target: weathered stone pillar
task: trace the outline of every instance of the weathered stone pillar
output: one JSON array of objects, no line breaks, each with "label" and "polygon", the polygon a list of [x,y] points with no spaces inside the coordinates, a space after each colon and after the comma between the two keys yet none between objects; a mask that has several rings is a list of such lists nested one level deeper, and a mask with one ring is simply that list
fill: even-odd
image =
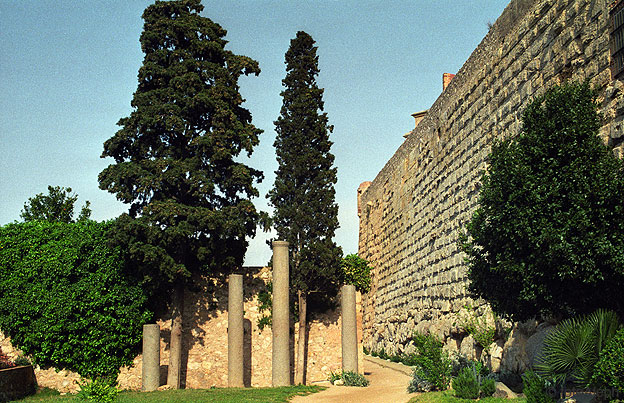
[{"label": "weathered stone pillar", "polygon": [[358,354],[356,308],[356,293],[354,285],[344,285],[342,288],[341,303],[342,325],[342,371],[349,371],[358,372]]},{"label": "weathered stone pillar", "polygon": [[142,369],[142,391],[153,391],[158,389],[160,380],[160,329],[158,324],[145,324],[143,327],[143,343],[142,352],[143,356]]},{"label": "weathered stone pillar", "polygon": [[244,329],[243,322],[243,312],[244,308],[243,299],[243,276],[239,274],[231,274],[229,278],[228,311],[228,387],[244,387],[243,352]]},{"label": "weathered stone pillar", "polygon": [[274,387],[290,385],[290,359],[289,342],[290,338],[289,325],[289,243],[284,241],[273,241],[273,292],[272,315],[272,384]]}]

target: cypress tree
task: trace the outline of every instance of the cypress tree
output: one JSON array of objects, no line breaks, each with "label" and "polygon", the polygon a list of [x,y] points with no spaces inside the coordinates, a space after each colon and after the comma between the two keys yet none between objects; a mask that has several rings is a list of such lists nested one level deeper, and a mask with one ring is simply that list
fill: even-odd
[{"label": "cypress tree", "polygon": [[316,80],[319,72],[317,50],[313,38],[301,30],[290,43],[285,59],[287,73],[283,83],[284,89],[281,94],[283,101],[280,115],[275,122],[277,136],[274,144],[279,165],[274,186],[267,196],[274,208],[273,223],[279,238],[290,243],[291,289],[297,292],[299,315],[299,339],[295,383],[304,383],[306,333],[308,296],[313,295],[325,297],[335,296],[341,279],[340,266],[342,251],[333,241],[335,231],[338,227],[337,209],[334,186],[337,180],[337,169],[333,167],[334,157],[330,151],[332,143],[328,138],[333,129],[328,123],[327,114],[322,112],[324,108],[322,97],[324,90],[318,87]]},{"label": "cypress tree", "polygon": [[243,74],[260,74],[258,63],[248,57],[236,55],[225,49],[226,30],[216,23],[199,15],[203,8],[199,0],[158,1],[143,12],[144,28],[140,40],[145,57],[138,75],[138,88],[133,97],[131,114],[117,122],[121,127],[114,136],[105,142],[102,157],[111,157],[116,161],[99,174],[100,188],[115,194],[119,201],[130,204],[129,213],[118,218],[115,233],[116,242],[125,245],[135,266],[144,273],[145,285],[154,292],[174,289],[171,307],[172,323],[171,356],[168,385],[179,387],[183,297],[185,286],[190,285],[193,273],[227,273],[241,266],[247,246],[246,236],[254,236],[258,215],[249,198],[259,195],[253,183],[262,179],[262,173],[234,160],[243,151],[250,155],[261,131],[252,125],[250,112],[242,106],[243,100],[239,92],[238,79]]}]

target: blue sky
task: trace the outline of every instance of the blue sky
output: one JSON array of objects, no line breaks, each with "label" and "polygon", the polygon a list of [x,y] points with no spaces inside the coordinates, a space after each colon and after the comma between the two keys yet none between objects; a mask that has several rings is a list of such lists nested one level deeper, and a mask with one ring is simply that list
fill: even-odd
[{"label": "blue sky", "polygon": [[[317,41],[320,68],[319,85],[325,89],[325,109],[335,132],[331,135],[338,174],[336,189],[340,226],[335,239],[346,253],[357,253],[358,223],[356,208],[356,189],[361,182],[373,179],[402,142],[404,134],[413,128],[411,113],[427,109],[441,93],[443,72],[456,73],[487,32],[488,23],[495,21],[507,5],[507,0],[430,0],[390,1],[286,0],[204,1],[203,15],[222,25],[227,31],[228,49],[259,61],[262,74],[241,79],[240,88],[255,125],[264,131],[249,164],[265,172],[265,180],[258,186],[261,196],[253,201],[259,210],[270,211],[265,196],[272,185],[277,167],[273,147],[275,135],[273,121],[279,116],[281,81],[285,76],[284,54],[297,31],[304,30]],[[0,225],[18,220],[25,201],[37,193],[46,193],[48,185],[71,187],[79,196],[79,206],[89,199],[95,220],[112,219],[128,209],[113,196],[98,188],[97,175],[113,160],[100,158],[103,142],[117,132],[116,122],[131,113],[130,101],[137,86],[137,73],[143,58],[138,40],[142,29],[141,11],[152,2],[139,0],[0,0],[0,150],[2,157],[0,168]],[[246,265],[265,265],[271,253],[264,241],[272,235],[259,232],[247,252]]]}]

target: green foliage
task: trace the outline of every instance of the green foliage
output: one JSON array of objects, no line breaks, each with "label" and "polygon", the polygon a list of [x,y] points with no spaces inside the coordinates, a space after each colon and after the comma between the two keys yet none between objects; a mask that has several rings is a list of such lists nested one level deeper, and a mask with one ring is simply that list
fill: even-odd
[{"label": "green foliage", "polygon": [[133,109],[130,115],[119,120],[120,129],[104,143],[103,157],[111,157],[115,161],[99,174],[100,188],[115,194],[118,200],[130,204],[129,213],[121,216],[117,222],[113,241],[126,249],[135,269],[142,273],[146,287],[153,290],[163,283],[165,288],[170,289],[169,282],[182,283],[189,282],[192,273],[226,273],[242,265],[248,243],[246,238],[254,235],[259,215],[249,199],[259,194],[253,183],[262,178],[262,173],[239,162],[241,153],[251,154],[261,132],[251,122],[251,114],[243,107],[238,82],[241,75],[260,74],[258,63],[248,57],[236,55],[225,48],[226,29],[200,14],[203,8],[199,0],[158,1],[143,12],[144,28],[139,41],[145,56],[138,74],[138,86],[131,103]]},{"label": "green foliage", "polygon": [[261,331],[266,327],[272,325],[272,288],[273,290],[272,282],[268,282],[266,291],[259,292],[257,297],[259,305],[258,309],[261,316],[258,320],[257,324],[260,331]]},{"label": "green foliage", "polygon": [[462,368],[452,382],[452,386],[458,398],[473,399],[477,399],[480,397],[488,397],[493,395],[496,389],[494,379],[489,377],[489,371],[479,362],[472,362],[470,366],[466,366]]},{"label": "green foliage", "polygon": [[417,350],[417,354],[414,358],[414,371],[412,384],[417,387],[423,387],[417,391],[441,390],[445,390],[449,385],[452,369],[452,365],[447,352],[442,349],[442,343],[434,335],[428,334],[423,334],[416,332],[413,337],[414,344]]},{"label": "green foliage", "polygon": [[[48,186],[48,195],[40,193],[33,197],[28,199],[20,215],[25,222],[40,220],[55,222],[62,222],[66,223],[75,222],[73,218],[74,214],[74,205],[78,198],[77,194],[72,194],[72,188],[54,187]],[[79,214],[77,220],[80,221],[89,219],[91,212],[90,207],[90,202],[86,201]]]},{"label": "green foliage", "polygon": [[98,379],[80,382],[79,384],[80,390],[77,395],[79,400],[100,403],[108,403],[116,401],[119,392],[117,388],[109,383]]},{"label": "green foliage", "polygon": [[18,366],[26,366],[31,365],[31,361],[25,356],[23,355],[19,355],[14,361],[15,365]]},{"label": "green foliage", "polygon": [[527,398],[527,402],[536,403],[554,403],[557,401],[554,396],[555,395],[552,383],[549,382],[531,370],[529,370],[523,374],[523,392]]},{"label": "green foliage", "polygon": [[[472,335],[475,340],[485,351],[489,351],[490,345],[495,339],[496,329],[495,325],[488,324],[487,313],[484,315],[480,315],[477,311],[477,307],[473,307],[471,304],[467,304],[462,312],[460,312],[457,316],[458,325],[471,335]],[[497,318],[492,314],[494,322]]]},{"label": "green foliage", "polygon": [[300,291],[307,297],[325,299],[335,296],[342,278],[340,266],[342,251],[333,240],[338,224],[338,206],[335,201],[335,184],[337,180],[337,170],[333,167],[334,157],[330,151],[332,143],[328,137],[333,128],[328,123],[327,113],[322,113],[324,106],[322,98],[324,89],[318,88],[316,78],[319,72],[317,50],[314,40],[307,33],[300,31],[290,43],[285,59],[287,73],[283,81],[284,89],[281,94],[283,101],[280,115],[275,122],[277,136],[274,145],[276,150],[278,165],[274,184],[267,196],[274,209],[272,220],[279,239],[289,242],[291,275],[290,279],[293,290]]},{"label": "green foliage", "polygon": [[480,388],[479,381],[472,368],[464,367],[460,372],[457,377],[453,379],[452,383],[452,387],[455,391],[455,395],[460,398],[471,399],[477,399],[480,394]]},{"label": "green foliage", "polygon": [[369,381],[361,374],[351,371],[342,371],[338,373],[331,371],[329,379],[332,384],[338,380],[343,380],[343,386],[348,386],[365,387],[369,385]]},{"label": "green foliage", "polygon": [[344,280],[345,284],[353,284],[358,291],[365,293],[370,291],[371,279],[371,268],[366,260],[361,258],[356,254],[350,254],[342,259],[341,265],[343,272]]},{"label": "green foliage", "polygon": [[592,377],[592,384],[599,387],[614,388],[620,393],[624,395],[624,328],[618,331],[610,340],[605,347],[600,353],[599,360],[595,365]]},{"label": "green foliage", "polygon": [[467,233],[461,239],[469,267],[470,291],[489,302],[494,310],[515,320],[523,320],[542,315],[568,317],[593,311],[598,308],[610,307],[620,314],[624,314],[624,299],[620,297],[624,278],[624,163],[613,155],[598,137],[600,118],[596,111],[596,94],[584,83],[553,87],[529,104],[522,116],[523,130],[517,136],[493,144],[487,171],[483,174],[478,207],[467,227]]},{"label": "green foliage", "polygon": [[75,223],[54,223],[42,221],[9,224],[0,228],[0,329],[11,338],[11,342],[41,366],[74,371],[85,377],[116,377],[120,366],[131,365],[140,347],[142,325],[152,316],[145,307],[146,297],[137,280],[127,276],[124,265],[124,256],[119,248],[111,249],[107,244],[108,231],[112,224],[83,221]]},{"label": "green foliage", "polygon": [[612,339],[620,325],[617,315],[611,311],[599,310],[588,316],[569,319],[563,321],[551,332],[545,337],[541,358],[536,368],[540,374],[557,381],[560,385],[564,385],[568,381],[572,381],[578,385],[584,387],[590,386],[595,365],[598,361],[602,349]]}]

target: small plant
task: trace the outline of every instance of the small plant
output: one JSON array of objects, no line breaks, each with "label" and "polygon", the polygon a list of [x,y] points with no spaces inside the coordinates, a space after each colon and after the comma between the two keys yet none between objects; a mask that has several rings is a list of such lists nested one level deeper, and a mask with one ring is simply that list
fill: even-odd
[{"label": "small plant", "polygon": [[19,355],[14,361],[15,365],[18,366],[25,366],[32,365],[31,361],[25,356],[23,355]]},{"label": "small plant", "polygon": [[588,316],[569,319],[563,321],[551,332],[545,337],[542,357],[536,368],[540,374],[556,380],[558,384],[564,386],[569,380],[579,386],[586,387],[591,385],[594,368],[599,359],[601,351],[615,335],[620,324],[617,315],[611,311],[599,310]]},{"label": "small plant", "polygon": [[479,315],[477,311],[477,307],[473,307],[471,304],[467,304],[461,312],[457,316],[457,324],[473,337],[478,344],[487,352],[491,344],[495,340],[496,330],[495,325],[488,324],[487,316],[489,312],[493,317],[495,323],[496,317],[494,313],[490,311],[483,315]]},{"label": "small plant", "polygon": [[365,387],[369,385],[369,381],[361,374],[351,371],[343,371],[339,373],[335,373],[331,372],[329,380],[333,384],[337,384],[336,381],[342,381],[340,385],[348,386]]},{"label": "small plant", "polygon": [[592,379],[592,384],[596,385],[600,387],[614,388],[624,397],[624,329],[620,329],[611,339],[605,347],[600,353],[600,357],[594,368]]},{"label": "small plant", "polygon": [[473,362],[471,366],[463,367],[459,372],[458,376],[453,379],[452,386],[458,398],[471,399],[477,399],[480,397],[488,397],[494,394],[496,389],[494,380],[489,377],[489,371],[479,362]]},{"label": "small plant", "polygon": [[94,380],[89,380],[79,383],[80,389],[77,396],[80,400],[99,403],[107,403],[115,401],[119,392],[115,385],[111,382],[104,380],[92,379]]},{"label": "small plant", "polygon": [[[272,325],[272,282],[269,282],[266,286],[266,291],[259,292],[257,297],[259,304],[259,312],[263,315],[258,319],[257,326],[261,332],[265,327]],[[265,314],[266,311],[269,314]]]},{"label": "small plant", "polygon": [[372,269],[366,260],[361,258],[356,254],[350,254],[342,259],[341,265],[343,272],[345,284],[353,284],[358,291],[365,293],[370,291],[371,277],[370,273]]},{"label": "small plant", "polygon": [[527,402],[536,403],[555,403],[556,401],[553,391],[555,391],[554,384],[550,382],[531,370],[529,370],[523,374],[522,378],[523,380],[523,392],[527,398]]},{"label": "small plant", "polygon": [[[408,390],[417,391],[439,390],[445,390],[449,385],[452,367],[451,362],[446,351],[442,350],[442,343],[434,336],[430,334],[423,334],[416,332],[413,338],[414,343],[418,353],[413,357],[414,368],[413,377]],[[418,390],[413,389],[418,388]]]}]

